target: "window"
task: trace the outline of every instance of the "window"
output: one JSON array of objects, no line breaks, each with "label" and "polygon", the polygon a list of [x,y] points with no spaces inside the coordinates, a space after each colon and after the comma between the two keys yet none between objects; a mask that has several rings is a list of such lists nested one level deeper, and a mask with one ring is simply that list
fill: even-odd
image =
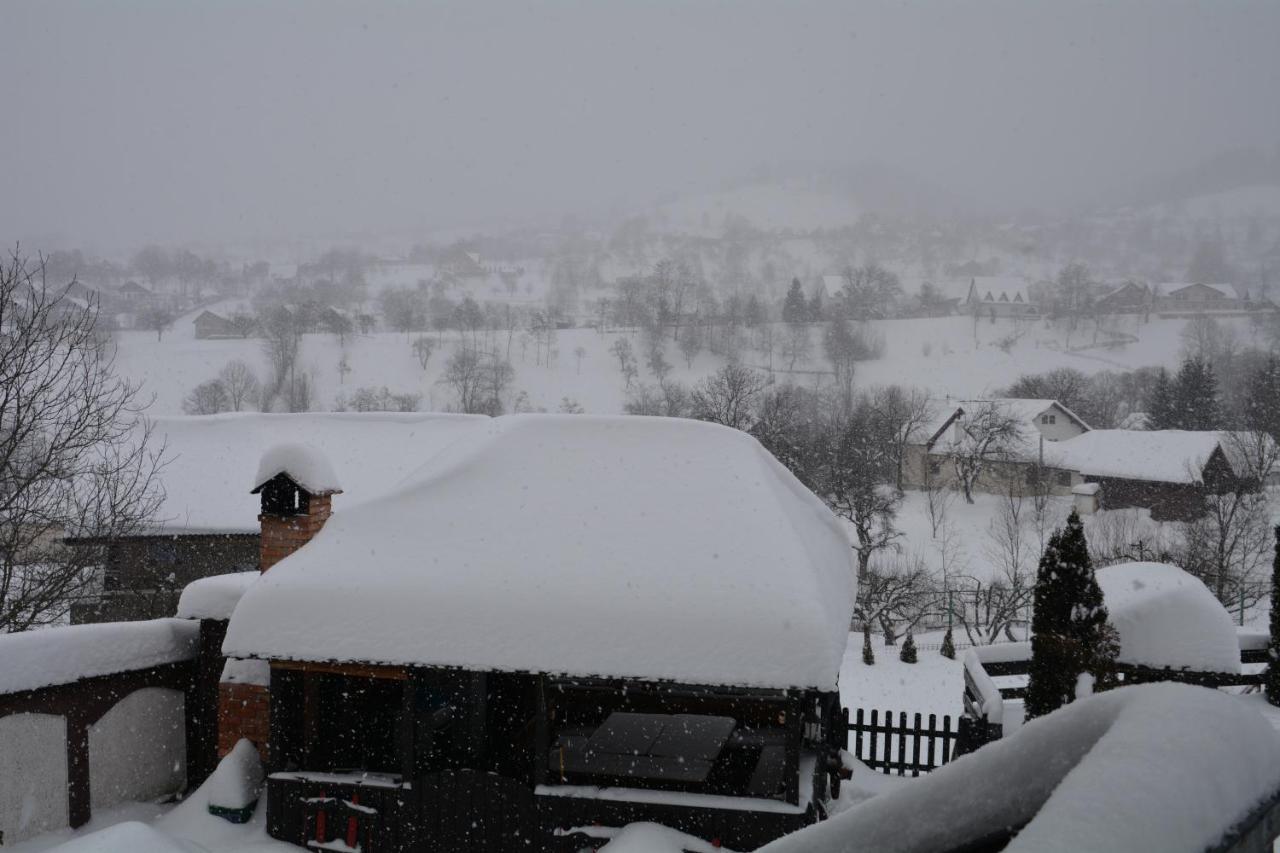
[{"label": "window", "polygon": [[1066,487],[1071,487],[1071,473],[1068,471],[1060,471],[1057,475],[1057,482],[1059,486]]},{"label": "window", "polygon": [[1052,414],[1041,414],[1041,424],[1056,424],[1056,415]]}]

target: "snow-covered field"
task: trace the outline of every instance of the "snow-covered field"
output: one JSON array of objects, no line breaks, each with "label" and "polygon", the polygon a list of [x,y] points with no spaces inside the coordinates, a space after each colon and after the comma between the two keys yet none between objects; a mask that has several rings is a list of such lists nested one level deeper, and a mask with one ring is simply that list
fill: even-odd
[{"label": "snow-covered field", "polygon": [[[1138,337],[1137,341],[1118,348],[1075,349],[1089,344],[1093,337],[1077,332],[1065,349],[1063,331],[1038,322],[1017,330],[1007,320],[994,323],[959,317],[881,320],[871,324],[885,341],[884,357],[858,365],[857,385],[897,384],[925,388],[938,397],[973,398],[990,394],[1024,374],[1071,366],[1086,373],[1160,365],[1176,367],[1186,320],[1154,318],[1142,325],[1135,317],[1116,320],[1118,330]],[[337,396],[363,386],[386,386],[392,393],[421,393],[423,411],[445,411],[456,404],[451,391],[439,381],[449,355],[457,344],[457,333],[438,335],[441,344],[423,370],[411,347],[415,335],[382,332],[348,336],[344,344],[330,334],[304,335],[299,362],[314,382],[313,409],[333,409]],[[590,414],[620,413],[627,395],[617,359],[609,350],[620,336],[630,337],[641,362],[645,352],[638,335],[625,331],[600,332],[581,328],[558,331],[550,364],[539,363],[534,346],[517,332],[508,343],[506,332],[495,332],[491,345],[510,358],[516,372],[508,397],[526,392],[530,406],[554,411],[564,397],[574,399]],[[229,361],[242,358],[264,379],[268,373],[261,340],[196,340],[189,316],[159,340],[151,332],[118,332],[118,368],[125,375],[144,384],[144,392],[155,397],[152,414],[182,414],[182,399],[199,383],[212,378]],[[669,340],[665,357],[673,366],[672,378],[689,383],[720,368],[725,360],[704,350],[689,365]],[[796,374],[789,374],[780,352],[771,360],[776,379],[811,384],[817,380],[814,370],[827,370],[818,345],[812,363],[796,364]],[[750,366],[766,369],[770,363],[766,352],[751,348],[742,357]],[[1224,320],[1245,342],[1253,332],[1247,319]],[[351,372],[342,377],[337,368],[344,353]],[[642,363],[640,381],[653,382]]]}]

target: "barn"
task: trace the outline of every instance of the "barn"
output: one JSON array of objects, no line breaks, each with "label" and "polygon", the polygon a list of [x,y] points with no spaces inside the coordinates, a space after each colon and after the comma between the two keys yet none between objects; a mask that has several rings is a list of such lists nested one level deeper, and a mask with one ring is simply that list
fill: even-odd
[{"label": "barn", "polygon": [[270,451],[253,487],[261,496],[264,545],[290,537],[292,551],[249,587],[233,611],[222,650],[233,659],[269,661],[268,830],[274,838],[312,847],[428,851],[579,849],[590,842],[577,828],[657,821],[734,849],[751,849],[822,817],[845,738],[837,682],[856,590],[849,538],[826,507],[748,435],[715,425],[662,418],[516,415],[481,422],[390,492],[348,509],[325,460],[299,450]]}]

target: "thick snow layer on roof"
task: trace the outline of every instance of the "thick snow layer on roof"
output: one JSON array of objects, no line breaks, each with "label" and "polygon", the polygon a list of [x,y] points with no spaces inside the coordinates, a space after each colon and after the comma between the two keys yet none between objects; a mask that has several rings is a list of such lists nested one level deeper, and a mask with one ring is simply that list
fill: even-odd
[{"label": "thick snow layer on roof", "polygon": [[270,570],[248,591],[233,615],[224,648],[229,656],[458,666],[471,668],[660,679],[745,686],[834,688],[847,636],[854,591],[852,553],[847,535],[826,507],[747,434],[706,423],[662,418],[518,415],[482,422],[467,438],[408,477],[396,492],[334,515],[311,543]]},{"label": "thick snow layer on roof", "polygon": [[390,491],[403,477],[486,418],[479,416],[438,414],[360,413],[251,414],[155,418],[155,436],[166,443],[166,464],[159,474],[166,496],[155,518],[165,532],[258,532],[259,501],[248,493],[263,454],[271,447],[286,442],[305,442],[324,454],[345,490],[333,507],[336,514]]},{"label": "thick snow layer on roof", "polygon": [[299,486],[311,494],[330,494],[342,491],[338,478],[326,456],[322,452],[308,444],[291,442],[274,445],[267,449],[260,458],[256,474],[249,489],[257,489],[281,473],[285,474]]},{"label": "thick snow layer on roof", "polygon": [[1188,852],[1206,850],[1280,785],[1280,740],[1262,716],[1235,697],[1204,688],[1173,684],[1132,686],[1091,697],[1024,725],[1017,733],[980,749],[896,790],[888,791],[837,816],[761,847],[760,853],[850,853],[873,850],[883,853],[917,853],[965,847],[1001,829],[1023,827],[1005,850],[1047,853],[1098,850]]},{"label": "thick snow layer on roof", "polygon": [[261,577],[259,572],[251,571],[212,576],[199,579],[185,586],[180,597],[176,614],[179,618],[227,620],[246,590]]},{"label": "thick snow layer on roof", "polygon": [[1182,431],[1178,430],[1140,431],[1118,430],[1094,430],[1057,443],[1053,450],[1062,465],[1089,476],[1191,484],[1200,482],[1205,464],[1221,442],[1221,434],[1213,431]]},{"label": "thick snow layer on roof", "polygon": [[1153,666],[1236,673],[1240,671],[1240,643],[1229,613],[1200,580],[1174,566],[1156,563],[1128,563],[1104,567],[1095,573],[1103,593],[1110,621],[1120,634],[1121,649],[1120,662]]},{"label": "thick snow layer on roof", "polygon": [[158,619],[148,621],[107,623],[59,627],[21,633],[0,635],[0,695],[74,682],[82,679],[187,660],[197,655],[198,623],[177,619]]}]

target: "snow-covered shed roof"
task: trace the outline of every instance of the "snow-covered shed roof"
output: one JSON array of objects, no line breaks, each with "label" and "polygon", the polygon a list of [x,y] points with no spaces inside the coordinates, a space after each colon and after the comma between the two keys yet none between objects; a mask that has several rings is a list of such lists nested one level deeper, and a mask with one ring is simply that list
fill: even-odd
[{"label": "snow-covered shed roof", "polygon": [[1146,431],[1112,429],[1108,430],[1093,430],[1057,443],[1053,451],[1060,456],[1060,464],[1088,476],[1174,483],[1193,484],[1201,482],[1205,465],[1221,444],[1222,436],[1220,432],[1168,430]]},{"label": "snow-covered shed roof", "polygon": [[83,679],[188,660],[196,656],[198,649],[198,626],[195,622],[178,619],[157,619],[148,621],[118,622],[65,626],[33,631],[0,635],[0,694],[14,693],[55,685],[72,683]]},{"label": "snow-covered shed roof", "polygon": [[1159,287],[1160,291],[1168,296],[1172,296],[1179,292],[1197,287],[1203,287],[1218,292],[1223,298],[1234,299],[1244,298],[1234,285],[1222,283],[1196,282],[1189,283],[1162,283]]},{"label": "snow-covered shed roof", "polygon": [[326,455],[310,444],[287,442],[272,446],[262,453],[250,493],[257,493],[270,481],[282,474],[292,480],[295,484],[313,495],[330,495],[343,492],[338,479]]},{"label": "snow-covered shed roof", "polygon": [[166,417],[153,419],[155,440],[164,442],[166,463],[158,475],[166,495],[156,515],[156,527],[165,533],[258,532],[258,502],[248,494],[264,453],[277,444],[303,441],[324,454],[345,489],[338,512],[388,492],[402,477],[487,418],[480,416],[407,413],[339,413],[271,414],[244,413],[194,417]]},{"label": "snow-covered shed roof", "polygon": [[1239,673],[1241,664],[1239,639],[1229,613],[1201,581],[1178,567],[1157,563],[1124,563],[1105,567],[1095,572],[1108,612],[1108,620],[1120,635],[1121,650],[1118,659],[1124,663],[1205,671]]},{"label": "snow-covered shed roof", "polygon": [[187,619],[211,619],[222,620],[229,619],[232,612],[246,590],[262,576],[257,570],[204,577],[190,583],[182,590],[177,609],[176,617]]},{"label": "snow-covered shed roof", "polygon": [[247,591],[232,617],[223,652],[238,657],[444,666],[780,688],[834,689],[847,637],[855,586],[850,541],[830,511],[749,435],[697,421],[644,417],[513,415],[482,422],[459,442],[412,474],[392,493],[335,514],[308,545],[275,566]]}]

